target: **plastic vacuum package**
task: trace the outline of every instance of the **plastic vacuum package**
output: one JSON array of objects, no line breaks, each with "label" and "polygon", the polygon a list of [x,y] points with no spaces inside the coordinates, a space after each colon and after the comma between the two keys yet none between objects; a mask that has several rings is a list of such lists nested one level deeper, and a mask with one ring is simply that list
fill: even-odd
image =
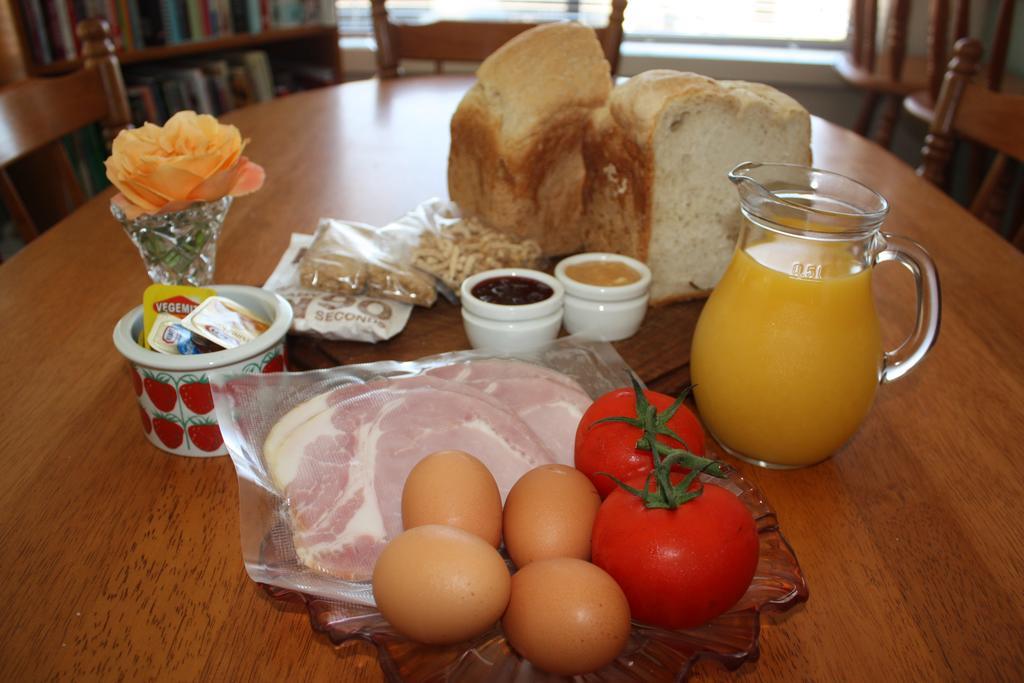
[{"label": "plastic vacuum package", "polygon": [[[401,531],[400,520],[384,519],[361,497],[338,498],[334,509],[324,510],[324,491],[348,491],[362,480],[365,492],[383,486],[386,501],[399,496],[409,468],[443,443],[450,449],[472,450],[463,444],[442,441],[447,433],[458,441],[462,430],[475,430],[475,437],[492,438],[499,431],[525,453],[532,444],[550,444],[551,436],[537,437],[537,415],[522,417],[538,401],[530,394],[582,397],[573,409],[578,416],[595,397],[629,383],[629,368],[611,345],[564,338],[543,349],[514,354],[498,354],[482,351],[458,351],[407,362],[386,361],[306,372],[257,375],[211,373],[217,419],[238,477],[242,549],[247,572],[255,582],[313,597],[370,607],[374,604],[369,578],[376,553],[391,536]],[[550,460],[572,464],[572,441],[577,421],[560,420],[569,432],[556,440],[567,445]],[[368,556],[351,556],[352,548],[371,548]],[[499,381],[481,379],[494,371],[508,379]],[[388,434],[389,425],[401,425],[402,435]],[[353,542],[340,551],[338,544],[347,534]],[[542,413],[567,408],[560,404]]]}]

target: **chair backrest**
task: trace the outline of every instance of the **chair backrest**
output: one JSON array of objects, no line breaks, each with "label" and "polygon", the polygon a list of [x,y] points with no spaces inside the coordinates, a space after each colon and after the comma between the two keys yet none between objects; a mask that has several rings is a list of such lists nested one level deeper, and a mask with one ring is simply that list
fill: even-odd
[{"label": "chair backrest", "polygon": [[120,68],[106,21],[91,18],[80,23],[76,28],[83,47],[83,67],[69,74],[50,78],[34,78],[25,80],[0,89],[0,196],[8,207],[23,240],[28,242],[39,233],[25,204],[11,180],[6,167],[32,153],[51,145],[58,150],[54,157],[57,161],[56,178],[64,187],[74,209],[85,200],[67,155],[57,142],[64,136],[88,125],[99,122],[102,126],[108,143],[118,131],[130,124],[130,111]]},{"label": "chair backrest", "polygon": [[934,117],[922,151],[923,160],[916,172],[938,186],[944,187],[956,137],[963,137],[993,149],[997,154],[971,205],[971,212],[991,225],[998,222],[1000,212],[1005,206],[993,206],[993,201],[1006,201],[999,194],[1009,158],[1024,162],[1024,95],[1014,95],[996,92],[988,87],[973,82],[983,50],[978,40],[965,38],[957,42],[937,99]]},{"label": "chair backrest", "polygon": [[[382,78],[396,77],[399,73],[399,64],[402,59],[434,60],[438,72],[442,61],[478,62],[483,60],[507,41],[538,24],[519,22],[489,22],[443,21],[422,25],[397,24],[390,21],[385,0],[371,0],[374,31],[377,44],[378,75]],[[613,0],[607,26],[595,30],[601,43],[614,75],[617,71],[622,33],[622,23],[627,0]]]},{"label": "chair backrest", "polygon": [[[937,101],[947,68],[949,48],[970,35],[971,0],[956,0],[953,4],[952,18],[950,14],[949,0],[930,0],[930,19],[928,43],[928,71],[929,93],[933,101]],[[990,90],[1000,90],[1003,82],[1013,20],[1015,0],[1000,0],[994,25],[992,29],[988,63],[985,69],[985,81]]]},{"label": "chair backrest", "polygon": [[878,13],[878,0],[854,0],[851,9],[849,34],[850,60],[854,65],[869,72],[878,71],[878,75],[892,82],[900,82],[906,56],[908,37],[908,23],[910,15],[911,0],[891,0],[886,27],[884,45],[880,48],[876,44]]},{"label": "chair backrest", "polygon": [[[907,55],[909,22],[913,0],[891,0],[885,27],[885,38],[882,46],[877,45],[879,0],[853,0],[850,17],[849,40],[849,59],[852,64],[891,82],[900,82]],[[938,96],[952,47],[958,40],[970,36],[971,0],[956,0],[951,4],[949,0],[928,0],[928,39],[925,69],[928,90],[933,100]],[[1015,0],[1000,0],[991,32],[990,60],[986,68],[986,78],[990,89],[999,90],[1004,76],[1013,20]]]}]

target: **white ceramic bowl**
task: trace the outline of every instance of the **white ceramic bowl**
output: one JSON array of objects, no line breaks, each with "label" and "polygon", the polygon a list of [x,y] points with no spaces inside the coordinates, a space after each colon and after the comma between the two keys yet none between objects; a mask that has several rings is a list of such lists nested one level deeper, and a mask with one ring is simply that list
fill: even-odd
[{"label": "white ceramic bowl", "polygon": [[[648,304],[651,279],[650,269],[640,261],[624,255],[600,252],[590,252],[569,257],[559,262],[555,269],[555,276],[564,287],[566,292],[564,299],[564,325],[568,333],[586,338],[608,341],[618,341],[632,336],[636,333],[644,318]],[[627,265],[639,273],[641,277],[637,282],[616,286],[600,286],[584,283],[573,279],[566,274],[566,268],[571,265],[591,261],[617,261]]]},{"label": "white ceramic bowl", "polygon": [[[520,268],[504,268],[486,271],[466,278],[461,286],[462,315],[467,336],[473,347],[504,351],[513,351],[538,347],[556,338],[561,325],[563,301],[565,294],[562,284],[551,276],[536,270]],[[504,276],[513,276],[529,278],[543,283],[552,289],[553,295],[537,303],[517,305],[504,305],[482,301],[472,294],[473,288],[483,281]]]},{"label": "white ceramic bowl", "polygon": [[208,373],[211,369],[249,373],[281,371],[285,369],[284,351],[285,337],[292,321],[291,305],[277,294],[256,287],[232,285],[215,285],[211,287],[220,295],[236,301],[272,323],[270,328],[253,341],[233,349],[188,356],[172,356],[145,349],[137,343],[143,324],[142,305],[135,307],[119,320],[113,331],[113,341],[119,352],[129,361],[133,389],[138,401],[142,424],[148,439],[159,448],[172,454],[205,457],[227,454],[214,415]]},{"label": "white ceramic bowl", "polygon": [[463,308],[462,315],[466,333],[473,348],[507,352],[526,350],[543,346],[556,338],[562,324],[562,310],[558,311],[542,318],[524,321],[496,321],[477,316]]}]

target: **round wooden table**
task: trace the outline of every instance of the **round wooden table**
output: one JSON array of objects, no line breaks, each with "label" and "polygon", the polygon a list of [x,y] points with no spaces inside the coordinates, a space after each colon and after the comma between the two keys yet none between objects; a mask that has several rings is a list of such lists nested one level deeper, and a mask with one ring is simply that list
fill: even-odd
[{"label": "round wooden table", "polygon": [[[139,301],[148,282],[138,255],[108,211],[108,190],[0,267],[0,387],[4,388],[0,418],[0,560],[5,571],[0,593],[0,680],[380,680],[380,671],[369,645],[333,646],[310,628],[304,609],[272,600],[246,576],[240,553],[237,484],[229,458],[193,459],[165,455],[144,440],[125,362],[110,343],[114,322]],[[769,498],[811,584],[809,602],[761,630],[761,658],[732,674],[712,663],[698,665],[693,680],[1009,680],[1024,668],[1024,257],[892,155],[848,131],[814,120],[815,164],[862,180],[885,194],[894,206],[886,229],[922,241],[937,262],[945,297],[940,341],[924,364],[907,378],[882,389],[866,424],[846,450],[821,466],[780,473],[738,466]],[[322,215],[382,224],[431,196],[445,196],[449,117],[471,81],[463,76],[361,82],[291,96],[227,116],[252,142],[246,153],[268,170],[264,190],[235,202],[219,243],[217,281],[258,285],[265,281],[293,232],[311,232]],[[383,358],[413,358],[466,345],[455,308],[445,304],[430,312],[417,311],[401,336],[380,345],[290,339],[291,358],[304,368]],[[640,335],[617,346],[622,356],[653,386],[673,392],[686,383],[689,341],[700,302],[653,310]],[[910,328],[913,289],[898,268],[879,268],[876,286],[885,335],[892,346]]]}]

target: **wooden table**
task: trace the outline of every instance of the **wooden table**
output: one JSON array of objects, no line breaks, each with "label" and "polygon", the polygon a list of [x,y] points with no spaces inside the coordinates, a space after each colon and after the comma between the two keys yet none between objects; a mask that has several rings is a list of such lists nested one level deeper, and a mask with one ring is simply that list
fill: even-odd
[{"label": "wooden table", "polygon": [[[139,301],[147,279],[136,251],[108,213],[106,192],[0,267],[0,387],[4,387],[0,430],[0,558],[4,579],[0,585],[0,680],[378,680],[381,675],[368,645],[333,648],[310,628],[304,610],[271,600],[246,576],[240,551],[236,477],[229,458],[202,460],[165,455],[148,444],[141,430],[125,364],[109,338],[116,319]],[[810,602],[762,630],[761,659],[732,675],[714,663],[698,666],[694,680],[989,680],[1017,678],[1024,667],[1024,258],[889,153],[843,129],[815,120],[814,146],[817,165],[861,178],[885,194],[894,206],[887,228],[922,241],[936,260],[944,289],[943,327],[938,345],[917,372],[881,391],[867,423],[851,445],[834,459],[810,469],[779,473],[738,465],[772,501],[810,582]],[[220,242],[218,281],[259,285],[266,279],[293,232],[310,232],[321,215],[381,224],[432,195],[444,196],[449,117],[468,82],[464,77],[354,83],[279,100],[229,116],[253,142],[247,151],[268,170],[265,189],[235,203]],[[310,366],[379,358],[412,358],[465,344],[454,307],[426,313],[417,312],[404,333],[387,344],[317,344],[291,339],[293,358]],[[689,339],[700,303],[653,310],[641,336],[618,346],[626,360],[657,388],[673,390],[685,383]],[[910,327],[912,290],[897,268],[883,268],[877,281],[883,326],[891,343]]]}]

